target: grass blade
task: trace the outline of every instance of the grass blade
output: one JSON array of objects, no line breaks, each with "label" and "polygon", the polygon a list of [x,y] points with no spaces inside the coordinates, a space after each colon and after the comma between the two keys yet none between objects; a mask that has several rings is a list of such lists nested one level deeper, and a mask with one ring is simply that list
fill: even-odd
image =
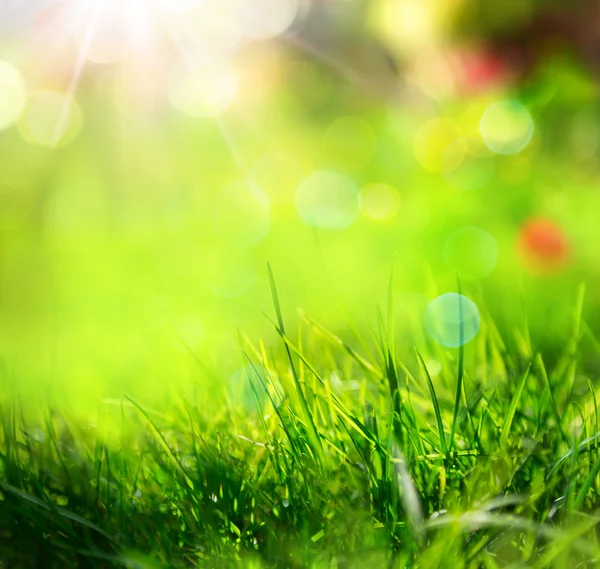
[{"label": "grass blade", "polygon": [[457,278],[457,290],[459,297],[459,351],[457,381],[453,417],[450,436],[450,449],[454,448],[454,440],[459,413],[461,397],[462,398],[464,370],[464,332],[463,309],[460,280]]},{"label": "grass blade", "polygon": [[514,395],[512,399],[506,416],[504,421],[502,433],[500,439],[500,444],[502,447],[506,447],[512,423],[524,389],[532,365],[530,364],[521,379]]},{"label": "grass blade", "polygon": [[[294,362],[290,349],[288,344],[284,342],[286,353],[291,369],[292,376],[306,422],[309,428],[311,440],[315,448],[319,460],[323,465],[323,447],[312,415],[309,408]],[[277,319],[280,335],[285,336],[285,328],[277,290],[273,273],[270,264],[267,264],[268,274],[272,297]]]},{"label": "grass blade", "polygon": [[448,452],[440,407],[434,386],[424,361],[419,352],[415,348],[416,355],[424,376],[425,377],[430,394],[436,418],[440,440],[440,444],[442,452],[447,457]]}]

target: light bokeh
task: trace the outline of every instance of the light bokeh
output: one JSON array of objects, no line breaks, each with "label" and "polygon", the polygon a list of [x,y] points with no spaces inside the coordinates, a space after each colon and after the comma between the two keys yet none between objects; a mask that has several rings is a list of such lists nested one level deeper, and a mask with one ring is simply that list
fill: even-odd
[{"label": "light bokeh", "polygon": [[347,228],[355,222],[359,214],[359,192],[355,183],[346,175],[330,171],[319,171],[313,173],[303,180],[297,189],[295,201],[298,212],[302,220],[309,225],[318,228],[332,230],[342,230]]},{"label": "light bokeh", "polygon": [[17,121],[25,104],[27,96],[27,90],[24,79],[20,72],[12,65],[7,61],[0,60],[0,93],[2,93],[0,101],[0,131],[7,129]]},{"label": "light bokeh", "polygon": [[488,276],[494,269],[498,261],[498,246],[494,238],[487,232],[475,227],[466,227],[458,230],[449,237],[444,245],[444,258],[449,268],[455,271],[458,276],[463,279],[478,279]]},{"label": "light bokeh", "polygon": [[435,299],[428,305],[424,319],[427,332],[430,337],[445,347],[455,348],[468,343],[476,336],[479,330],[481,318],[476,304],[470,299],[462,295],[454,293],[447,293]]},{"label": "light bokeh", "polygon": [[480,126],[482,138],[489,149],[498,154],[510,155],[519,153],[529,144],[534,132],[534,123],[528,110],[517,101],[502,101],[491,104],[482,116]]},{"label": "light bokeh", "polygon": [[34,144],[49,147],[56,147],[63,146],[71,142],[77,135],[82,125],[82,115],[78,105],[69,95],[53,91],[41,91],[32,95],[27,102],[24,109],[19,122],[19,130],[24,139]]},{"label": "light bokeh", "polygon": [[[465,300],[465,338],[481,328],[465,350],[484,350],[495,321],[510,326],[526,312],[532,336],[545,346],[561,345],[572,310],[572,293],[580,281],[595,282],[600,272],[596,250],[600,196],[596,190],[600,147],[597,80],[587,66],[547,54],[529,70],[516,51],[507,58],[490,28],[464,31],[451,1],[376,0],[367,4],[352,0],[296,1],[189,0],[121,3],[66,1],[0,5],[0,151],[0,353],[29,397],[45,392],[84,412],[95,412],[98,402],[128,392],[151,404],[166,405],[171,395],[193,386],[227,400],[228,379],[245,363],[239,356],[241,334],[270,350],[277,344],[266,264],[274,271],[288,334],[298,333],[298,306],[352,343],[358,337],[377,355],[370,331],[387,307],[391,270],[398,356],[413,366],[415,345],[443,381],[447,365],[441,347],[457,345],[454,297],[429,303],[459,286],[478,312]],[[586,303],[600,307],[598,287],[588,286]],[[552,220],[552,227],[529,227],[530,219]],[[426,320],[441,318],[441,329],[428,331]],[[475,20],[466,9],[464,26]]]}]

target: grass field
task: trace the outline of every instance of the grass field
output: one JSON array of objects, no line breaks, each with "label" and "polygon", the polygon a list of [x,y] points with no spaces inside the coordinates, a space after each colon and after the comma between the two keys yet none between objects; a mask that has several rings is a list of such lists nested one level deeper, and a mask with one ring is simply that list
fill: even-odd
[{"label": "grass field", "polygon": [[[257,35],[256,20],[232,48],[230,21],[202,17],[202,6],[229,6],[249,17],[237,0],[188,1],[143,3],[109,22],[128,30],[126,17],[151,20],[157,5],[173,21],[166,38],[153,31],[145,52],[104,61],[132,47],[108,25],[87,41],[60,33],[60,10],[75,0],[53,3],[30,24],[24,5],[10,0],[0,8],[0,569],[225,567],[260,568],[584,569],[600,566],[600,420],[596,393],[600,371],[599,91],[597,78],[584,59],[560,43],[527,71],[501,68],[479,44],[416,37],[444,27],[456,2],[419,3],[412,0],[372,0],[375,17],[359,2],[344,2],[338,29],[321,12],[277,41]],[[498,4],[472,1],[465,21],[485,35],[531,15],[539,2],[510,3],[497,23]],[[232,52],[207,68],[193,36]],[[273,38],[306,15],[281,12]],[[398,35],[390,9],[394,3],[407,10]],[[413,12],[433,21],[410,30]],[[271,10],[301,3],[260,1]]]},{"label": "grass field", "polygon": [[[230,403],[222,405],[200,383],[168,413],[145,407],[128,395],[104,402],[94,424],[82,425],[47,403],[36,412],[13,401],[2,406],[2,467],[0,525],[3,562],[7,567],[380,567],[595,567],[599,557],[597,504],[600,488],[599,420],[594,386],[582,365],[582,349],[597,341],[590,335],[581,313],[585,289],[581,286],[560,353],[536,352],[525,323],[509,336],[487,319],[475,341],[454,351],[430,346],[426,359],[418,351],[399,359],[394,338],[393,294],[373,333],[343,340],[307,314],[299,313],[297,330],[287,331],[273,280],[273,326],[281,340],[277,348],[241,335],[240,342],[246,364]],[[199,378],[209,373],[198,360]]]}]

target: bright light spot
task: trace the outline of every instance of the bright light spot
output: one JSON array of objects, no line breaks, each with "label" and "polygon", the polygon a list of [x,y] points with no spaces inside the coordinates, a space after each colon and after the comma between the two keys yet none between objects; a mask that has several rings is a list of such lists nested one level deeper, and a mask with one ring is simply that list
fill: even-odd
[{"label": "bright light spot", "polygon": [[168,88],[169,101],[176,109],[188,115],[195,117],[204,117],[216,115],[229,107],[235,98],[238,87],[238,77],[232,65],[221,61],[219,65],[204,65],[192,70],[185,70],[181,68],[175,71]]},{"label": "bright light spot", "polygon": [[454,293],[447,293],[437,298],[430,303],[425,314],[425,327],[428,335],[443,346],[450,347],[457,347],[467,343],[475,337],[479,330],[480,324],[480,315],[477,306],[467,297]]},{"label": "bright light spot", "polygon": [[365,166],[370,162],[376,147],[376,140],[374,131],[367,121],[358,117],[342,117],[333,122],[326,131],[324,141],[324,149],[329,159],[339,168],[347,170],[356,170]]},{"label": "bright light spot", "polygon": [[317,171],[310,175],[302,181],[296,192],[295,201],[297,210],[302,220],[310,226],[333,230],[342,230],[353,224],[359,216],[359,190],[353,181],[345,175],[329,171]]},{"label": "bright light spot", "polygon": [[461,149],[452,145],[457,139],[457,131],[454,124],[450,120],[444,119],[432,119],[424,124],[417,132],[414,139],[413,147],[415,155],[420,164],[426,169],[433,172],[447,172],[458,166],[463,157],[461,152],[455,153]]},{"label": "bright light spot", "polygon": [[34,95],[27,103],[18,123],[19,130],[24,139],[34,144],[51,147],[59,147],[67,145],[77,136],[82,124],[82,117],[80,109],[72,97],[65,94],[52,91],[41,91]]},{"label": "bright light spot", "polygon": [[441,363],[436,359],[432,359],[425,360],[425,364],[429,374],[431,377],[435,377],[439,375],[442,369]]},{"label": "bright light spot", "polygon": [[542,274],[550,274],[566,267],[571,255],[569,240],[560,227],[552,221],[545,219],[535,218],[527,221],[520,231],[518,244],[522,260],[532,272]]},{"label": "bright light spot", "polygon": [[403,52],[414,52],[434,42],[436,38],[438,29],[436,18],[436,9],[431,3],[420,0],[387,0],[376,4],[376,11],[374,15],[374,25],[384,33],[393,46]]},{"label": "bright light spot", "polygon": [[360,200],[361,208],[366,215],[375,219],[389,219],[395,216],[400,208],[400,197],[398,192],[395,188],[385,184],[377,183],[366,186],[361,192]]},{"label": "bright light spot", "polygon": [[24,81],[18,70],[12,65],[6,61],[0,60],[0,131],[10,127],[18,118],[22,110],[26,100],[26,89]]},{"label": "bright light spot", "polygon": [[202,0],[161,0],[161,6],[168,11],[177,13],[180,12],[185,12],[193,9],[197,7],[204,1]]},{"label": "bright light spot", "polygon": [[22,0],[0,0],[0,12],[3,14],[0,18],[0,33],[13,32],[17,32],[31,26],[37,14],[55,0],[30,0],[26,2]]},{"label": "bright light spot", "polygon": [[[232,2],[238,0],[202,0],[187,11],[181,11],[178,15],[178,27],[185,30],[187,35],[191,38],[197,38],[195,49],[202,49],[202,61],[216,60],[231,57],[244,39],[244,34],[238,19],[239,14]],[[162,0],[168,5],[171,0]]]},{"label": "bright light spot", "polygon": [[213,196],[213,202],[210,213],[209,229],[219,242],[233,247],[242,248],[250,247],[259,243],[267,236],[270,230],[270,204],[268,198],[260,189],[248,186],[247,182],[241,181],[227,187]]},{"label": "bright light spot", "polygon": [[438,100],[446,98],[454,94],[456,86],[451,67],[447,58],[443,57],[440,53],[436,52],[425,53],[416,56],[410,75],[410,79],[415,83],[418,88],[430,98]]},{"label": "bright light spot", "polygon": [[247,0],[234,0],[236,16],[239,21],[245,36],[249,39],[266,39],[278,36],[286,32],[294,23],[299,13],[300,7],[300,0],[255,0],[251,3]]},{"label": "bright light spot", "polygon": [[446,241],[443,252],[446,264],[462,278],[467,279],[478,279],[486,276],[491,273],[497,264],[498,256],[498,247],[495,240],[489,233],[474,227],[467,227],[456,232]]},{"label": "bright light spot", "polygon": [[529,143],[534,133],[534,123],[528,110],[520,103],[516,101],[504,101],[494,103],[488,107],[481,118],[480,127],[481,135],[487,147],[492,151],[498,154],[510,155],[520,153]]},{"label": "bright light spot", "polygon": [[154,34],[155,17],[152,3],[147,0],[71,0],[64,3],[64,24],[72,35],[81,53],[90,61],[103,64],[120,62],[146,46]]}]

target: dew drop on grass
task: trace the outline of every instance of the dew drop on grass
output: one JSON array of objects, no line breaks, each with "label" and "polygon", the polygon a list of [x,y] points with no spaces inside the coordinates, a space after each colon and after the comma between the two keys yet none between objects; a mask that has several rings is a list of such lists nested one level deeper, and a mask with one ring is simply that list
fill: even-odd
[{"label": "dew drop on grass", "polygon": [[480,313],[474,302],[465,296],[454,293],[447,293],[433,300],[427,308],[425,316],[425,326],[427,334],[440,344],[446,347],[458,347],[462,344],[466,344],[475,337],[479,330],[480,324]]}]

